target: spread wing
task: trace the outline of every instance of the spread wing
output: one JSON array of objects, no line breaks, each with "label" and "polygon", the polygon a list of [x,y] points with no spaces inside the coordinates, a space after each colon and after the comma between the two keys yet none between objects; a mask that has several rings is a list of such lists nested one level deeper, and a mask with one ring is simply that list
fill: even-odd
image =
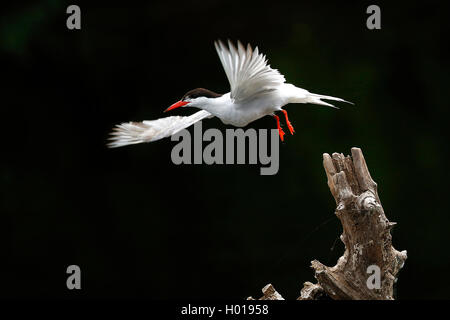
[{"label": "spread wing", "polygon": [[228,79],[231,87],[231,98],[237,101],[243,101],[257,94],[273,90],[286,81],[284,76],[275,69],[272,69],[267,63],[266,56],[258,52],[258,46],[253,51],[249,43],[246,50],[239,40],[237,48],[228,40],[228,49],[223,42],[219,40],[215,44],[216,49]]},{"label": "spread wing", "polygon": [[110,141],[108,147],[113,148],[128,145],[154,141],[171,136],[199,121],[203,119],[213,117],[210,113],[204,110],[201,110],[190,116],[172,116],[149,121],[123,123],[116,126],[111,134]]}]

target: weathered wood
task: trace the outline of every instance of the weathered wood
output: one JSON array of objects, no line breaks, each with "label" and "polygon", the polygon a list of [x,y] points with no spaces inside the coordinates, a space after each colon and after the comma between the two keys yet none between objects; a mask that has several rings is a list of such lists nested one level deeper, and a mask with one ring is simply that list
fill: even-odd
[{"label": "weathered wood", "polygon": [[314,284],[310,282],[305,282],[300,296],[297,300],[318,300],[325,299],[327,296],[323,288],[318,284]]},{"label": "weathered wood", "polygon": [[[262,289],[263,295],[262,297],[257,299],[258,300],[284,300],[284,299],[275,289],[271,284],[268,284]],[[252,297],[248,297],[247,300],[256,300]]]},{"label": "weathered wood", "polygon": [[[355,300],[393,300],[393,288],[398,272],[403,266],[407,257],[406,251],[399,252],[392,247],[392,237],[390,231],[395,224],[387,219],[378,196],[377,185],[372,179],[362,152],[360,148],[351,148],[352,157],[334,152],[331,157],[328,153],[323,154],[323,163],[328,181],[328,185],[337,205],[335,213],[342,225],[343,232],[340,238],[345,246],[345,251],[334,267],[328,267],[316,260],[312,261],[312,265],[318,284],[313,284],[309,282],[305,283],[298,300],[313,300],[322,299],[326,296],[333,299],[340,300],[350,299]],[[379,283],[373,281],[373,271],[377,267],[380,272]]]}]

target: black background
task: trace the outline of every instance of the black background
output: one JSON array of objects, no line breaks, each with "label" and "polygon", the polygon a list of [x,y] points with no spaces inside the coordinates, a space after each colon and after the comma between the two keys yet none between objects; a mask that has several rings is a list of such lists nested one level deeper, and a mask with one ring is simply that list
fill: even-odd
[{"label": "black background", "polygon": [[[72,2],[44,0],[11,5],[2,11],[0,32],[2,136],[0,183],[1,297],[141,297],[157,299],[180,298],[242,298],[260,295],[261,288],[271,282],[285,298],[296,299],[304,281],[314,281],[310,261],[315,258],[332,267],[344,248],[337,238],[341,232],[322,166],[322,153],[349,152],[354,145],[362,148],[388,218],[399,223],[392,234],[395,248],[409,251],[405,267],[400,273],[396,291],[398,299],[423,298],[449,298],[448,269],[450,265],[448,191],[448,51],[445,47],[449,5],[437,2],[377,2],[382,12],[382,30],[366,29],[366,9],[372,2],[266,1],[232,2],[228,1],[150,2],[115,5],[109,2]],[[220,38],[250,42],[268,56],[271,65],[285,74],[287,81],[316,93],[341,97],[357,105],[340,105],[340,110],[311,105],[286,106],[297,133],[280,145],[280,170],[276,176],[260,176],[258,165],[173,165],[169,154],[176,143],[166,139],[152,143],[111,150],[104,145],[112,126],[120,122],[162,118],[162,111],[192,88],[203,87],[222,93],[230,90],[212,42]],[[82,291],[66,290],[66,268],[75,263],[82,269]],[[79,4],[82,12],[82,30],[66,29],[67,5]],[[267,117],[249,125],[253,128],[276,128],[273,119]],[[204,127],[228,128],[216,119],[204,121]],[[174,114],[192,114],[187,107]]]}]

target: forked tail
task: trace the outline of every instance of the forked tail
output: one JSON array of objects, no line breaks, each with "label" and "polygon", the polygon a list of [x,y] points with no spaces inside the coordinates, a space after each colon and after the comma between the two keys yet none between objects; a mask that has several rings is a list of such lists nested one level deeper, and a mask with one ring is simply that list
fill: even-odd
[{"label": "forked tail", "polygon": [[323,105],[339,109],[339,108],[329,103],[323,101],[320,99],[330,100],[348,103],[354,105],[354,103],[347,101],[343,99],[331,96],[317,94],[311,93],[308,92],[306,99],[306,103],[311,103],[321,105]]},{"label": "forked tail", "polygon": [[320,99],[330,100],[352,104],[354,103],[336,97],[312,93],[304,89],[295,86],[291,84],[285,84],[282,89],[289,98],[288,101],[290,103],[311,103],[315,104],[329,106],[329,107],[338,108],[333,105],[329,103],[323,101]]}]

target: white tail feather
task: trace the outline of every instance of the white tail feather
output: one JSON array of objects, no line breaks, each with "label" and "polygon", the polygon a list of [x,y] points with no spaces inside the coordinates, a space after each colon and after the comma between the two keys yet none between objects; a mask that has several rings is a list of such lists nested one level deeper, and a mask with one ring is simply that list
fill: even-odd
[{"label": "white tail feather", "polygon": [[122,123],[116,126],[109,139],[108,147],[112,148],[141,143],[154,141],[171,136],[199,121],[205,118],[213,116],[209,112],[202,110],[190,116],[185,117],[179,116],[173,116],[150,121]]},{"label": "white tail feather", "polygon": [[308,93],[307,96],[307,102],[310,103],[332,107],[338,109],[340,109],[339,108],[333,105],[323,101],[321,99],[331,100],[336,101],[343,102],[351,104],[353,104],[353,103],[340,98],[335,97],[331,96],[316,94],[312,93]]},{"label": "white tail feather", "polygon": [[310,103],[328,106],[330,107],[337,108],[333,105],[329,103],[323,101],[320,99],[330,100],[348,103],[352,104],[354,103],[336,97],[312,93],[304,89],[296,87],[291,84],[285,84],[282,88],[285,94],[288,98],[289,103]]}]

